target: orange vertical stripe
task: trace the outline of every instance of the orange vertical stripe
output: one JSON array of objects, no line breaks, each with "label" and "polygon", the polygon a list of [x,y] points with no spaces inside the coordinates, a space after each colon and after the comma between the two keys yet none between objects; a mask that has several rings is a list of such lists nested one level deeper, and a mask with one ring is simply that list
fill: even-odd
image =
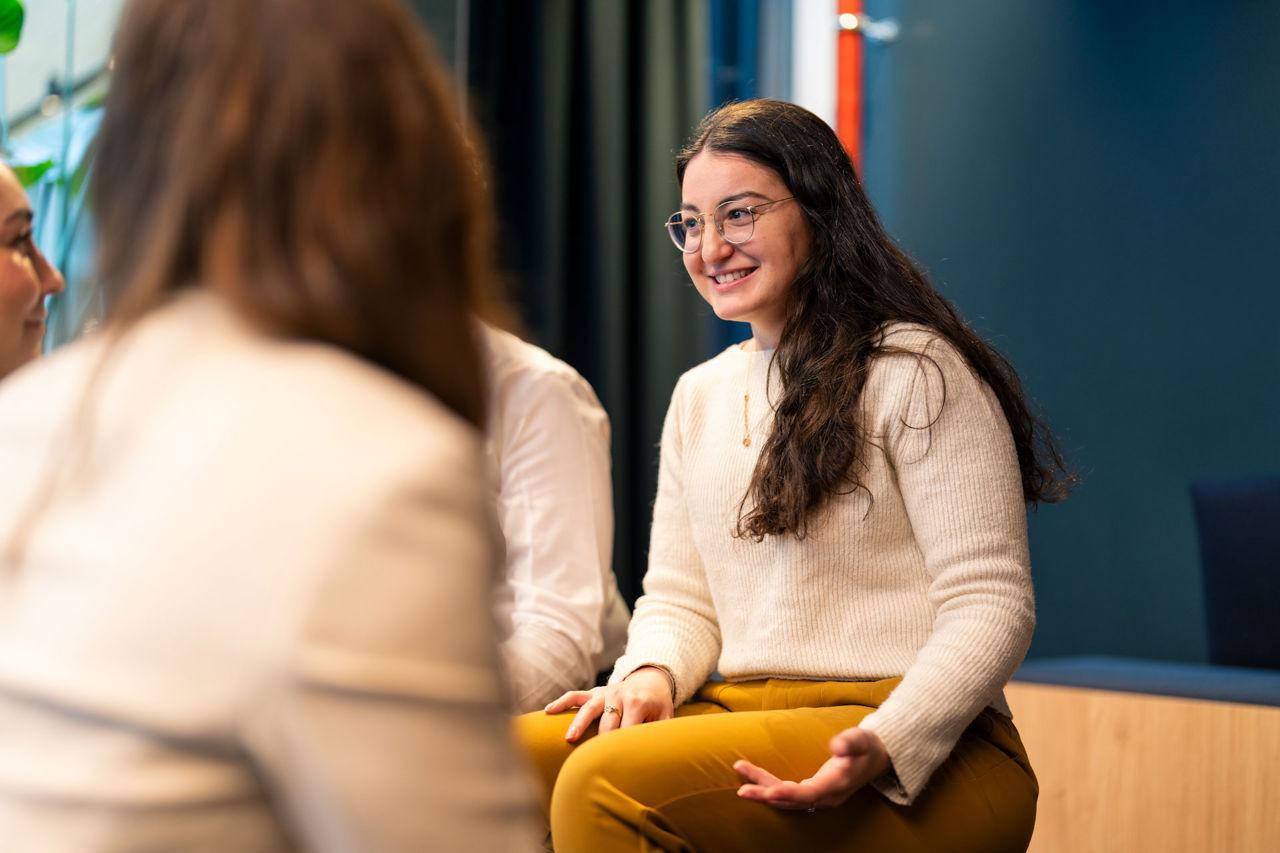
[{"label": "orange vertical stripe", "polygon": [[[838,135],[849,154],[857,171],[861,176],[863,97],[863,36],[855,31],[839,30],[838,35],[837,92],[836,128]],[[863,11],[863,0],[838,0],[838,14],[852,13],[857,14]]]}]

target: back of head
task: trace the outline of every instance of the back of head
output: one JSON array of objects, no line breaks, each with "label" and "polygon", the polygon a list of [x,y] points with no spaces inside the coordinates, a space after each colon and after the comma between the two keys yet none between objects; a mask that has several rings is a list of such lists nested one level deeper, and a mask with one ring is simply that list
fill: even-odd
[{"label": "back of head", "polygon": [[130,0],[116,38],[114,69],[97,147],[90,199],[100,222],[98,272],[113,307],[108,321],[119,329],[184,287],[200,286],[214,290],[269,333],[330,343],[362,356],[424,388],[472,423],[482,420],[482,385],[467,315],[491,296],[490,212],[482,159],[469,143],[443,73],[435,62],[415,17],[396,0]]}]

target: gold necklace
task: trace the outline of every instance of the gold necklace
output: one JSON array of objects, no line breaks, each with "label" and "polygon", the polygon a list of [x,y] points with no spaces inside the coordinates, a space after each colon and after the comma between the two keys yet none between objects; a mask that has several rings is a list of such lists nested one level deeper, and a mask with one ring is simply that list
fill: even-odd
[{"label": "gold necklace", "polygon": [[743,434],[742,443],[744,447],[750,447],[751,443],[749,413],[751,369],[753,365],[753,356],[751,350],[746,350],[747,366],[743,399]]}]

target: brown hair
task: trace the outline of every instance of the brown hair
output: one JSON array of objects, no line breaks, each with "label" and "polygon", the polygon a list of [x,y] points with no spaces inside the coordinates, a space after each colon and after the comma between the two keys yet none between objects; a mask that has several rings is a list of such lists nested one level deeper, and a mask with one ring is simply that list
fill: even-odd
[{"label": "brown hair", "polygon": [[1012,364],[974,332],[883,229],[835,132],[817,116],[794,104],[764,99],[728,104],[708,114],[676,159],[676,177],[681,183],[689,161],[703,150],[739,155],[777,173],[802,209],[811,238],[810,253],[789,292],[786,318],[775,355],[782,386],[773,429],[762,451],[740,510],[738,533],[756,539],[789,532],[803,539],[810,521],[832,495],[864,488],[856,473],[868,440],[859,421],[859,401],[874,357],[907,351],[884,343],[885,323],[908,322],[927,326],[957,349],[977,376],[993,389],[1013,434],[1025,500],[1030,504],[1063,500],[1077,477],[1065,463],[1047,426],[1031,411]]},{"label": "brown hair", "polygon": [[483,382],[469,314],[494,314],[490,213],[484,167],[417,21],[398,0],[130,0],[116,37],[112,78],[96,149],[90,197],[99,225],[98,271],[112,307],[107,328],[118,332],[183,287],[208,286],[270,334],[326,342],[353,352],[423,388],[473,424],[483,422]]}]

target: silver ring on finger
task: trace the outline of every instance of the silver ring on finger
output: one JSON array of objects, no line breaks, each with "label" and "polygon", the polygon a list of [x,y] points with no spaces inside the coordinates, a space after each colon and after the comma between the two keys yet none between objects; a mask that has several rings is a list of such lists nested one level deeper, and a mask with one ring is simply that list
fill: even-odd
[{"label": "silver ring on finger", "polygon": [[620,709],[613,705],[607,704],[603,708],[603,713],[607,714],[611,713],[621,715]]}]

